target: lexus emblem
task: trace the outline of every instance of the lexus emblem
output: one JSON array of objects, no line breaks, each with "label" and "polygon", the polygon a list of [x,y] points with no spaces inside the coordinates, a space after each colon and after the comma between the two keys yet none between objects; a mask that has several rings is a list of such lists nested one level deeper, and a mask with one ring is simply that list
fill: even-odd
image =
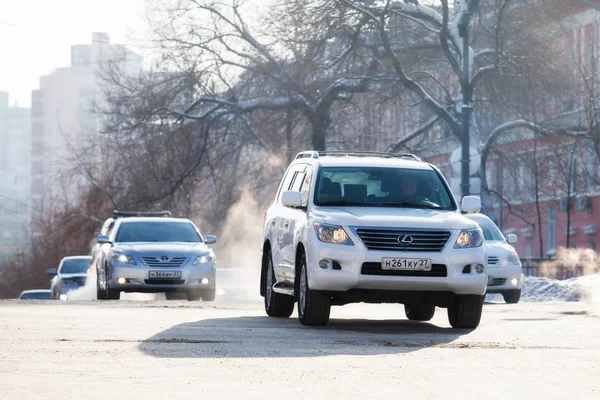
[{"label": "lexus emblem", "polygon": [[403,234],[405,235],[401,235],[397,238],[399,244],[406,247],[413,243],[413,237],[407,234]]},{"label": "lexus emblem", "polygon": [[161,260],[167,262],[165,261],[169,261],[169,257],[165,255],[161,256],[160,260],[161,258]]}]

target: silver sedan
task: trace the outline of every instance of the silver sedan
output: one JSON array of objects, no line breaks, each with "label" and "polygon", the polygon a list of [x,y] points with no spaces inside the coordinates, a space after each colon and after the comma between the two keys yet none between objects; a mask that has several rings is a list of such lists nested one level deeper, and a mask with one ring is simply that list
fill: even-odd
[{"label": "silver sedan", "polygon": [[210,235],[203,237],[199,230],[190,220],[171,218],[153,218],[143,217],[118,220],[110,236],[97,236],[97,242],[102,245],[97,265],[97,299],[102,300],[119,300],[121,292],[137,292],[150,293],[163,292],[170,294],[179,292],[186,294],[188,300],[214,301],[216,289],[216,259],[214,251],[206,245],[216,243],[216,237]]}]

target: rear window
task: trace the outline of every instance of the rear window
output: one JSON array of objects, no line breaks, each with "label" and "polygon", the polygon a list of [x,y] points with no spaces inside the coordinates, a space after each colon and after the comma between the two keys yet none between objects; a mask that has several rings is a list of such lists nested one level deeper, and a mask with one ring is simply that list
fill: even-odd
[{"label": "rear window", "polygon": [[67,259],[63,261],[63,262],[59,272],[62,274],[68,274],[85,273],[88,268],[90,263],[90,259]]},{"label": "rear window", "polygon": [[51,293],[49,292],[32,292],[28,293],[25,293],[21,295],[20,299],[26,299],[43,300],[47,300],[51,298]]}]

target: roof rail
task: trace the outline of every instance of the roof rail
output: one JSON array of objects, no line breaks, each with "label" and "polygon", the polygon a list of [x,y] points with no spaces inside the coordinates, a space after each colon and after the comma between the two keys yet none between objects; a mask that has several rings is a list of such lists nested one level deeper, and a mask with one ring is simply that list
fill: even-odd
[{"label": "roof rail", "polygon": [[298,153],[295,158],[295,159],[306,158],[319,158],[319,152],[315,151],[305,151]]},{"label": "roof rail", "polygon": [[133,211],[122,211],[114,210],[112,218],[137,217],[170,217],[172,216],[170,211],[147,212]]},{"label": "roof rail", "polygon": [[345,157],[351,156],[358,157],[370,157],[393,158],[398,158],[409,159],[415,161],[422,161],[419,157],[413,154],[407,153],[393,153],[385,152],[363,151],[305,151],[297,154],[296,159],[305,158],[318,158],[321,156],[334,156]]}]

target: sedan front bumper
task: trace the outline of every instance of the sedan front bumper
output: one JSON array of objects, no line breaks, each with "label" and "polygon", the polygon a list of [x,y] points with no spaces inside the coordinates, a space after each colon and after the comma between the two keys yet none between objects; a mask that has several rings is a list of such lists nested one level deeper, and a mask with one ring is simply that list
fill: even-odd
[{"label": "sedan front bumper", "polygon": [[[108,282],[110,289],[120,290],[126,292],[145,292],[149,293],[182,290],[203,289],[214,290],[216,287],[216,271],[214,263],[209,263],[190,265],[179,268],[156,268],[139,266],[116,262],[110,268]],[[180,271],[181,276],[177,278],[158,278],[150,277],[150,271],[167,272]]]}]

